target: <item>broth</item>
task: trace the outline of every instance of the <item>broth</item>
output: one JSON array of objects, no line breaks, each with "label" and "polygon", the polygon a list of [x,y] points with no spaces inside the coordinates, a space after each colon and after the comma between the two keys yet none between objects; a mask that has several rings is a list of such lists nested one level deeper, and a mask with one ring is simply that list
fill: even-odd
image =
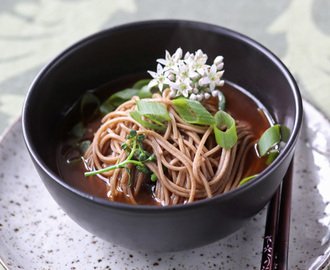
[{"label": "broth", "polygon": [[[83,162],[71,163],[70,164],[66,161],[72,157],[66,155],[67,151],[72,145],[76,144],[77,140],[67,134],[71,130],[72,126],[79,121],[76,105],[68,114],[65,122],[57,141],[57,152],[56,156],[58,169],[65,182],[74,187],[85,192],[98,197],[108,199],[109,185],[103,180],[97,176],[85,177],[84,173],[86,170]],[[269,120],[265,115],[266,110],[257,101],[245,94],[243,90],[230,83],[227,83],[220,89],[226,97],[226,112],[236,119],[248,125],[253,134],[253,139],[255,142],[270,125]],[[92,92],[102,100],[106,98],[116,91],[123,89],[132,85],[141,76],[132,76],[128,78],[124,78],[110,82]],[[242,178],[259,173],[266,168],[265,158],[259,158],[253,146],[249,151],[243,173]],[[150,182],[145,182],[137,197],[135,198],[137,203],[143,205],[159,205],[153,194],[154,188],[154,184]],[[86,132],[81,140],[93,140],[93,135],[100,125],[101,115],[92,119],[83,122],[86,127]],[[115,201],[126,202],[124,197],[121,195],[115,198]]]}]

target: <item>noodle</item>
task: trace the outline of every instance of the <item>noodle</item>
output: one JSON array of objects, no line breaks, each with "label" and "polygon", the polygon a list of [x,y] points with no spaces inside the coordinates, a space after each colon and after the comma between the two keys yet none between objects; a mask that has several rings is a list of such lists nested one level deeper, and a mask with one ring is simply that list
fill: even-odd
[{"label": "noodle", "polygon": [[[158,177],[154,188],[154,195],[156,200],[163,205],[172,205],[182,203],[188,203],[221,194],[237,187],[242,176],[245,162],[249,150],[253,145],[251,132],[247,126],[236,120],[236,127],[238,140],[234,147],[228,150],[220,147],[215,140],[212,126],[193,125],[186,122],[178,115],[169,96],[169,91],[165,90],[162,95],[154,93],[152,101],[156,101],[165,105],[172,119],[168,121],[166,131],[161,134],[157,131],[146,128],[130,117],[130,112],[137,109],[135,100],[140,98],[135,97],[119,106],[116,110],[106,115],[102,120],[101,125],[95,134],[91,145],[84,155],[85,166],[89,170],[97,170],[114,165],[127,158],[126,150],[121,149],[121,144],[127,141],[126,137],[132,129],[136,129],[138,134],[143,134],[147,137],[143,142],[143,148],[156,156],[156,162],[147,161],[145,165]],[[136,199],[145,181],[149,181],[150,176],[145,175],[137,170],[132,164],[128,164],[129,172],[121,168],[103,173],[99,176],[108,182],[108,198],[115,201],[117,196],[124,197],[129,203],[137,204]],[[211,107],[208,103],[207,108],[212,111]],[[131,183],[128,182],[131,177]]]}]

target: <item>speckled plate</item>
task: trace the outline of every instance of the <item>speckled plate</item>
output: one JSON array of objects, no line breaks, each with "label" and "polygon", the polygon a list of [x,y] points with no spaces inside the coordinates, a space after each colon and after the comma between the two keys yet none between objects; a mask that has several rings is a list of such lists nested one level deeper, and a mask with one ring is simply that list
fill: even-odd
[{"label": "speckled plate", "polygon": [[[197,249],[174,253],[158,254],[138,252],[124,249],[95,237],[78,226],[60,209],[45,189],[34,168],[23,142],[20,119],[4,133],[0,140],[0,260],[5,268],[12,269],[172,269],[259,269],[262,252],[263,237],[266,209],[257,214],[245,227],[236,233],[216,243]],[[289,269],[323,269],[329,263],[330,249],[330,122],[309,103],[304,102],[305,117],[301,136],[297,146],[294,164],[294,178],[291,229],[289,257]]]}]

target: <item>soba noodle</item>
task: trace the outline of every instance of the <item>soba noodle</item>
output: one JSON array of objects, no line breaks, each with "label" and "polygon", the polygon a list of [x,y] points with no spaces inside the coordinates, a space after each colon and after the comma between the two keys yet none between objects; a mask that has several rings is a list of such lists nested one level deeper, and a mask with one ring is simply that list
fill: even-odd
[{"label": "soba noodle", "polygon": [[[146,137],[142,145],[148,152],[156,155],[156,162],[149,161],[144,164],[157,176],[154,191],[154,195],[157,201],[164,205],[173,205],[181,203],[188,203],[198,200],[211,197],[233,189],[238,186],[241,179],[247,152],[253,144],[251,140],[252,136],[247,126],[236,121],[238,140],[234,147],[228,150],[222,148],[216,143],[213,133],[213,128],[209,126],[193,125],[186,122],[178,115],[169,96],[169,90],[164,90],[162,96],[158,94],[153,95],[152,101],[163,103],[166,107],[172,119],[167,124],[167,128],[164,133],[146,128],[130,117],[130,111],[137,109],[135,100],[140,98],[135,97],[119,106],[116,110],[106,115],[102,120],[102,124],[95,134],[91,145],[84,156],[86,166],[88,170],[98,170],[113,165],[127,158],[127,154],[120,146],[127,141],[126,137],[133,128],[138,134],[143,133]],[[115,199],[122,192],[129,203],[136,204],[136,198],[140,191],[144,181],[148,181],[149,177],[138,171],[132,164],[128,164],[129,172],[122,168],[109,171],[98,175],[108,183],[109,190],[108,195],[111,200]]]}]

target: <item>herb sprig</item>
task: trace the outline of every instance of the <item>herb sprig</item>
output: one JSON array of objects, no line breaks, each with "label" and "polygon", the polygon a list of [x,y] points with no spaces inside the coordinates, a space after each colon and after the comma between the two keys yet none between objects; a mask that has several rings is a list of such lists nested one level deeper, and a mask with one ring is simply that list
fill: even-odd
[{"label": "herb sprig", "polygon": [[[121,148],[127,152],[127,158],[123,161],[111,166],[107,167],[103,169],[85,172],[84,176],[89,176],[99,174],[113,170],[118,169],[124,169],[128,172],[129,180],[128,182],[131,186],[131,181],[130,170],[127,164],[132,164],[137,167],[135,168],[139,171],[146,175],[150,174],[150,170],[145,164],[146,162],[151,161],[156,161],[156,156],[143,149],[143,145],[142,142],[147,138],[143,133],[138,134],[136,130],[131,130],[127,137],[126,136],[127,141],[121,145]],[[150,178],[154,181],[158,178],[153,173]]]}]

